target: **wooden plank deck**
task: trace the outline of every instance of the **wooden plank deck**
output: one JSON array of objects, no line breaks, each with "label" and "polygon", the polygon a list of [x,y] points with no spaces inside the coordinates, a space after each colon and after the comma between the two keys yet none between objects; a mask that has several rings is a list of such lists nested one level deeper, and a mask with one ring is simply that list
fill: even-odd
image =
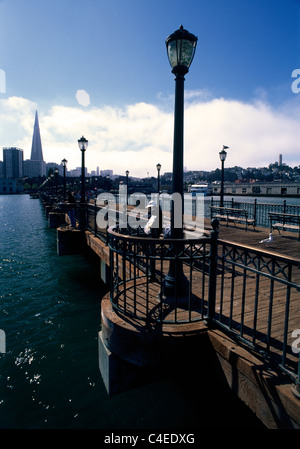
[{"label": "wooden plank deck", "polygon": [[[282,231],[280,235],[276,230],[272,232],[273,238],[273,242],[267,246],[263,243],[258,243],[263,240],[269,237],[269,228],[257,227],[255,229],[251,228],[245,229],[245,225],[236,224],[236,226],[232,225],[226,226],[226,224],[221,222],[219,229],[219,238],[243,245],[252,246],[258,249],[262,249],[274,254],[279,254],[300,260],[300,242],[298,239],[298,233],[296,232]],[[211,228],[209,219],[205,219],[205,228],[207,231]]]}]

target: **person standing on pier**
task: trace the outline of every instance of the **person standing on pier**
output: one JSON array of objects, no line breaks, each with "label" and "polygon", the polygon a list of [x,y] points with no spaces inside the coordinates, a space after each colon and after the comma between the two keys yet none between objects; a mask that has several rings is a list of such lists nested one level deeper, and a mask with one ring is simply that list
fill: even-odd
[{"label": "person standing on pier", "polygon": [[75,212],[75,207],[71,207],[73,206],[71,205],[76,203],[76,201],[71,191],[69,191],[68,194],[68,202],[70,206],[70,208],[68,212],[69,217],[71,225],[71,227],[76,227]]}]

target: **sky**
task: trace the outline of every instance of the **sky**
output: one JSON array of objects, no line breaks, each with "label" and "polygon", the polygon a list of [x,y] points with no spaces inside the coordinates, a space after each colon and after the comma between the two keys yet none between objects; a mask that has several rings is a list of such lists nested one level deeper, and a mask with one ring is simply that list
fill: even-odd
[{"label": "sky", "polygon": [[156,163],[162,164],[162,173],[172,171],[173,149],[175,84],[167,56],[165,38],[181,26],[198,37],[196,53],[185,82],[184,125],[184,165],[186,170],[214,170],[220,167],[219,153],[224,145],[229,146],[225,167],[264,167],[278,160],[281,153],[285,163],[293,167],[300,165],[300,0],[123,0],[0,0],[0,147],[16,146],[24,150],[24,159],[30,158],[35,111],[38,110],[44,161],[60,163],[63,158],[68,159],[68,170],[81,166],[81,154],[76,141],[83,135],[89,142],[85,157],[87,171],[112,169],[115,174],[123,174],[129,169],[129,176],[139,177],[156,176]]}]

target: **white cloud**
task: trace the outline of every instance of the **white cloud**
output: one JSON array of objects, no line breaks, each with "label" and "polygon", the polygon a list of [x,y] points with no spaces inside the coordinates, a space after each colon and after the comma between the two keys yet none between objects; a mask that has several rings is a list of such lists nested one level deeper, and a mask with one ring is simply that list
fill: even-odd
[{"label": "white cloud", "polygon": [[[24,149],[26,159],[30,154],[35,110],[38,109],[44,158],[48,162],[59,162],[65,157],[68,161],[68,168],[74,168],[81,165],[81,155],[76,141],[83,135],[89,140],[89,146],[86,152],[86,164],[90,172],[98,166],[102,169],[111,169],[118,174],[124,174],[127,168],[132,176],[156,176],[156,165],[159,161],[162,165],[162,172],[172,171],[173,135],[174,118],[172,110],[146,103],[138,103],[119,108],[109,106],[87,109],[55,105],[47,112],[40,111],[35,103],[23,98],[11,97],[0,101],[0,146],[17,146]],[[226,161],[226,166],[261,167],[277,160],[280,152],[283,156],[283,161],[292,166],[300,164],[299,155],[300,130],[298,122],[300,106],[297,97],[290,106],[284,105],[280,110],[273,108],[262,100],[251,103],[243,103],[237,100],[213,99],[205,92],[189,92],[185,104],[185,127],[184,164],[188,170],[211,170],[220,167],[219,152],[224,144],[230,147]]]}]

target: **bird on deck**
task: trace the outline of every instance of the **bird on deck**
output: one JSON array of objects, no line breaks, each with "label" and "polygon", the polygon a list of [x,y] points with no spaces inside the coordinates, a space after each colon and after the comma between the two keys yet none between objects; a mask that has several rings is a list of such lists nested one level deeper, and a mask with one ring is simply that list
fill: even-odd
[{"label": "bird on deck", "polygon": [[268,238],[262,240],[258,243],[262,243],[266,244],[267,248],[269,246],[267,245],[273,242],[273,237],[272,233],[270,233]]}]

